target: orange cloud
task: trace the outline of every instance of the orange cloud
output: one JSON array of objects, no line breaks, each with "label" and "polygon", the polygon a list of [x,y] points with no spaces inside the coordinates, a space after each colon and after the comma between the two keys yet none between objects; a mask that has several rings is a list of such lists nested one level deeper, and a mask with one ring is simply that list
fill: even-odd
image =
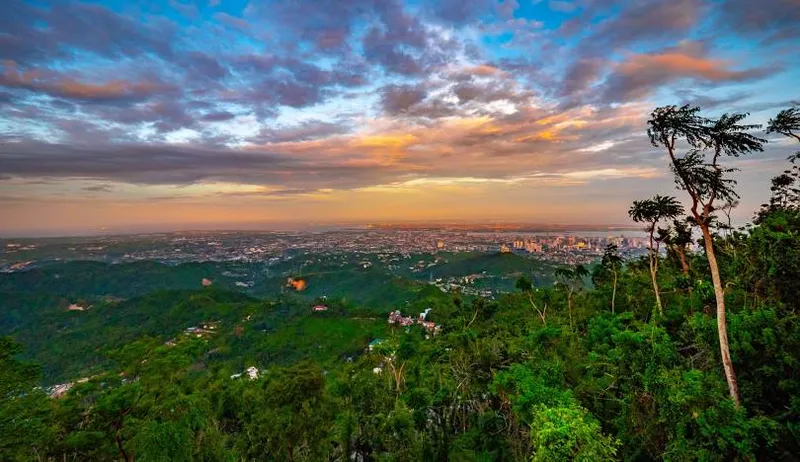
[{"label": "orange cloud", "polygon": [[122,98],[128,96],[153,93],[161,86],[151,82],[130,82],[119,80],[112,81],[101,84],[89,84],[80,82],[73,80],[67,79],[50,85],[51,91],[59,93],[63,96],[71,98],[88,99],[111,99]]},{"label": "orange cloud", "polygon": [[391,148],[395,149],[404,148],[414,144],[418,141],[417,137],[411,134],[376,134],[374,135],[367,135],[353,139],[350,144],[355,147],[378,148]]},{"label": "orange cloud", "polygon": [[490,65],[483,64],[469,68],[468,71],[474,75],[483,76],[490,76],[499,74],[503,74],[504,72],[498,68]]},{"label": "orange cloud", "polygon": [[19,70],[13,61],[7,61],[3,63],[4,70],[0,76],[0,86],[25,89],[44,93],[54,96],[72,99],[93,100],[103,101],[125,99],[141,99],[158,92],[168,88],[160,83],[146,81],[134,82],[117,79],[98,84],[81,82],[71,77],[51,71],[44,71],[35,69]]},{"label": "orange cloud", "polygon": [[617,70],[622,73],[632,75],[644,72],[652,72],[652,69],[657,69],[661,72],[666,72],[670,74],[701,78],[712,81],[734,80],[752,75],[752,71],[738,71],[729,69],[731,63],[727,60],[703,58],[675,52],[655,55],[635,55],[619,66]]},{"label": "orange cloud", "polygon": [[723,82],[739,82],[764,77],[775,69],[768,67],[760,67],[741,70],[732,69],[733,63],[727,60],[705,57],[705,50],[692,43],[687,43],[677,48],[658,53],[648,54],[634,54],[618,65],[606,81],[602,99],[608,102],[625,102],[639,99],[647,96],[652,92],[665,85],[683,79],[692,79],[697,81],[718,83]]}]

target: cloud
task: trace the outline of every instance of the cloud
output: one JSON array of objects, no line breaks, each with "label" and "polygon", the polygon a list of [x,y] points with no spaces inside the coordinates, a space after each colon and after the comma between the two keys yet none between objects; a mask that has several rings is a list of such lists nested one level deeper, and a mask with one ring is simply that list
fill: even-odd
[{"label": "cloud", "polygon": [[15,98],[14,97],[11,93],[5,92],[0,92],[0,104],[5,104],[13,102]]},{"label": "cloud", "polygon": [[742,91],[732,92],[720,97],[716,97],[705,94],[699,93],[697,91],[684,89],[676,91],[676,96],[681,97],[680,105],[687,105],[698,106],[704,109],[713,109],[721,107],[729,108],[733,107],[737,107],[745,100],[753,96],[752,92]]},{"label": "cloud", "polygon": [[200,118],[204,121],[211,122],[222,122],[230,120],[236,117],[234,113],[227,111],[216,111],[218,112],[213,112],[205,114]]},{"label": "cloud", "polygon": [[[485,0],[462,1],[460,0],[440,0],[431,8],[433,16],[449,24],[462,24],[474,21],[491,11],[493,1]],[[497,6],[504,16],[510,16],[517,7],[515,0],[507,0]]]},{"label": "cloud", "polygon": [[598,58],[582,58],[573,62],[566,70],[564,75],[562,84],[559,90],[559,96],[566,97],[571,97],[577,93],[581,93],[585,91],[598,80],[607,63],[606,61]]},{"label": "cloud", "polygon": [[499,102],[504,102],[510,105],[524,105],[529,103],[534,94],[533,92],[519,88],[512,80],[500,79],[486,81],[478,81],[462,82],[452,87],[453,92],[461,104],[467,104],[473,102],[483,104],[476,104],[475,109],[481,112],[492,109],[488,103]]},{"label": "cloud", "polygon": [[792,38],[797,20],[796,0],[766,0],[757,11],[747,1],[691,0],[595,0],[518,2],[514,0],[429,3],[372,0],[251,2],[246,8],[225,4],[213,9],[198,3],[200,15],[189,20],[168,6],[160,16],[151,6],[71,2],[28,2],[8,0],[0,19],[0,175],[6,178],[52,178],[80,194],[81,187],[114,186],[114,197],[127,195],[131,184],[160,190],[159,196],[216,193],[281,197],[391,185],[415,187],[538,184],[560,185],[642,177],[663,166],[643,135],[644,122],[653,105],[686,102],[737,110],[773,110],[779,97],[765,100],[762,78],[769,78],[773,88],[790,88],[798,73]]},{"label": "cloud", "polygon": [[281,106],[304,108],[324,103],[346,89],[357,88],[367,84],[365,77],[367,70],[358,62],[337,63],[326,69],[316,64],[291,57],[285,57],[269,54],[243,54],[230,57],[228,61],[232,74],[235,74],[239,83],[232,87],[221,89],[218,95],[222,102],[240,105],[256,113],[260,119],[272,118],[277,115]]},{"label": "cloud", "polygon": [[328,51],[347,49],[347,40],[350,35],[355,22],[373,10],[373,3],[368,0],[353,0],[346,2],[340,2],[333,0],[316,1],[312,0],[300,0],[270,4],[253,3],[252,7],[256,15],[264,18],[271,19],[278,30],[293,38],[314,44],[318,49]]},{"label": "cloud", "polygon": [[[0,143],[0,156],[4,174],[22,177],[40,177],[86,179],[140,184],[163,185],[186,185],[204,181],[214,181],[259,184],[281,183],[286,181],[286,175],[303,175],[297,178],[297,183],[311,188],[316,178],[326,183],[347,184],[348,171],[356,178],[359,168],[344,165],[316,163],[294,159],[289,156],[255,150],[248,151],[162,144],[68,145],[28,142]],[[35,160],[30,159],[35,152]]]},{"label": "cloud", "polygon": [[479,177],[500,178],[527,172],[558,173],[580,161],[584,169],[631,168],[630,162],[641,162],[645,138],[637,149],[621,141],[613,147],[619,158],[612,162],[601,152],[579,152],[586,143],[600,143],[606,139],[624,140],[629,137],[633,126],[641,123],[645,110],[627,115],[628,108],[610,111],[571,110],[565,113],[530,113],[504,117],[441,118],[417,126],[386,119],[372,128],[355,132],[348,125],[311,121],[265,131],[251,141],[261,143],[237,148],[219,147],[198,144],[130,143],[103,142],[59,144],[19,140],[0,141],[0,163],[4,175],[26,178],[84,179],[107,183],[116,182],[139,184],[183,185],[213,181],[309,190],[326,189],[348,189],[401,181],[403,176],[413,173],[420,177]]},{"label": "cloud", "polygon": [[114,189],[113,186],[106,184],[100,184],[98,185],[94,185],[83,188],[83,190],[91,192],[99,192],[108,193],[113,192]]},{"label": "cloud", "polygon": [[718,26],[747,37],[762,37],[766,43],[790,41],[800,36],[800,0],[761,0],[755,6],[751,0],[730,0],[718,5]]},{"label": "cloud", "polygon": [[513,17],[515,12],[520,6],[517,0],[501,0],[495,4],[495,9],[498,13],[500,17],[508,19]]},{"label": "cloud", "polygon": [[[583,25],[591,31],[580,47],[582,53],[596,56],[607,55],[609,51],[618,48],[627,48],[638,42],[655,40],[680,36],[690,30],[699,23],[706,11],[703,0],[642,0],[625,5],[618,14],[614,15],[595,26],[590,22],[582,21]],[[570,33],[580,33],[579,30],[570,30]],[[603,2],[599,2],[599,7],[607,6]]]},{"label": "cloud", "polygon": [[0,22],[0,59],[9,59],[23,64],[64,56],[69,46],[107,58],[136,57],[147,53],[170,58],[176,29],[169,22],[161,21],[142,23],[118,14],[103,6],[76,2],[56,3],[47,8],[30,6],[21,0],[10,0],[3,5],[3,14]]},{"label": "cloud", "polygon": [[249,23],[245,19],[231,15],[227,13],[223,12],[217,12],[213,14],[214,19],[215,19],[226,26],[241,31],[245,32],[249,32],[251,28]]},{"label": "cloud", "polygon": [[19,70],[14,63],[6,62],[3,71],[0,75],[0,85],[10,89],[22,89],[55,97],[90,102],[118,103],[140,101],[145,100],[157,94],[174,91],[174,87],[160,82],[150,81],[137,81],[113,80],[100,83],[86,83],[53,71],[35,69],[23,71]]},{"label": "cloud", "polygon": [[422,62],[416,57],[406,50],[399,44],[391,39],[386,33],[382,32],[377,28],[372,28],[364,38],[362,44],[365,58],[370,61],[381,65],[386,72],[408,76],[413,76],[421,74],[424,68]]},{"label": "cloud", "polygon": [[218,81],[230,75],[228,69],[224,66],[214,57],[198,51],[190,51],[181,55],[179,61],[186,72],[191,73],[194,77],[201,76],[211,81]]},{"label": "cloud", "polygon": [[695,55],[673,49],[658,53],[629,55],[623,62],[617,64],[603,87],[602,100],[609,102],[624,102],[646,97],[658,87],[684,79],[688,79],[701,83],[743,82],[762,78],[775,70],[764,67],[759,67],[740,70],[732,69],[729,61]]},{"label": "cloud", "polygon": [[380,89],[381,97],[381,105],[383,110],[390,115],[406,114],[414,106],[422,102],[427,97],[427,93],[421,86],[401,85],[390,85]]},{"label": "cloud", "polygon": [[548,0],[548,7],[552,10],[561,13],[570,13],[574,11],[579,8],[578,2],[566,0]]},{"label": "cloud", "polygon": [[270,143],[279,143],[314,140],[334,135],[344,134],[350,131],[351,127],[347,124],[335,123],[316,120],[307,120],[296,125],[287,127],[273,128],[267,128],[262,130],[258,136],[249,140],[250,141],[257,144]]},{"label": "cloud", "polygon": [[633,178],[646,179],[658,177],[664,174],[658,170],[653,168],[607,168],[609,169],[586,170],[576,170],[559,173],[534,173],[520,176],[494,177],[421,177],[404,180],[391,183],[359,188],[360,191],[375,192],[407,192],[417,190],[421,188],[457,188],[482,187],[496,185],[506,186],[530,184],[543,184],[559,186],[574,186],[596,181],[611,179]]}]

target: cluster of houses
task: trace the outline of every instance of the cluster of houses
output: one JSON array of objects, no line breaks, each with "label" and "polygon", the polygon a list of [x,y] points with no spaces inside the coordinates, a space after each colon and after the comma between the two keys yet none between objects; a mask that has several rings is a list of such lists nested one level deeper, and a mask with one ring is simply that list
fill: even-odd
[{"label": "cluster of houses", "polygon": [[65,396],[68,391],[74,386],[74,382],[66,382],[68,383],[59,384],[49,387],[47,390],[48,395],[52,398],[57,399]]},{"label": "cluster of houses", "polygon": [[387,322],[392,325],[397,325],[405,327],[411,326],[417,324],[423,327],[430,334],[436,334],[441,330],[441,326],[431,321],[427,321],[427,316],[431,309],[427,308],[424,312],[420,313],[416,318],[409,316],[403,316],[400,310],[393,311],[389,314]]},{"label": "cluster of houses", "polygon": [[[213,321],[204,323],[199,326],[191,326],[184,329],[184,334],[187,336],[193,336],[197,338],[203,338],[213,334],[217,334],[217,329],[219,325],[219,321]],[[175,346],[177,342],[176,337],[165,342],[165,345],[170,346]]]},{"label": "cluster of houses", "polygon": [[75,382],[68,382],[60,384],[57,384],[47,388],[46,391],[50,398],[57,399],[64,397],[71,388],[77,383],[86,383],[91,377],[86,377],[80,379]]},{"label": "cluster of houses", "polygon": [[88,310],[92,307],[90,306],[86,306],[76,303],[72,303],[68,306],[67,310],[70,311],[84,311]]},{"label": "cluster of houses", "polygon": [[200,326],[191,326],[186,328],[184,332],[188,335],[193,335],[199,338],[206,336],[210,334],[215,334],[218,326],[219,322],[207,322],[209,323],[204,323]]},{"label": "cluster of houses", "polygon": [[241,377],[245,374],[248,376],[249,380],[254,380],[258,379],[259,375],[259,369],[254,366],[250,366],[252,367],[247,368],[245,372],[234,374],[229,377],[232,379],[237,379]]}]

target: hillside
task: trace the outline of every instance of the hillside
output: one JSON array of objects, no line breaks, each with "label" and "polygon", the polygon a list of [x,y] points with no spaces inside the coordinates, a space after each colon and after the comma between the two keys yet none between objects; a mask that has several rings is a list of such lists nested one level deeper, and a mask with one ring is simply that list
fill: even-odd
[{"label": "hillside", "polygon": [[[210,349],[217,349],[215,365],[235,368],[249,362],[262,365],[291,363],[304,357],[313,358],[323,363],[347,355],[357,355],[370,340],[381,333],[386,324],[384,316],[368,316],[338,303],[331,306],[331,311],[323,314],[312,313],[308,303],[297,297],[288,296],[266,302],[240,293],[207,288],[193,291],[160,291],[119,302],[109,301],[96,303],[84,311],[68,311],[64,305],[54,304],[31,311],[23,321],[13,324],[4,320],[2,334],[10,334],[26,348],[26,356],[42,364],[44,383],[53,383],[77,377],[90,376],[112,366],[105,353],[144,337],[151,337],[163,342],[183,336],[187,328],[213,324],[215,332],[204,336]],[[2,304],[15,305],[26,300],[19,296],[14,300],[6,300]]]},{"label": "hillside", "polygon": [[501,253],[473,254],[469,253],[463,254],[449,254],[445,255],[446,262],[430,269],[430,275],[435,278],[455,277],[486,273],[490,275],[510,277],[522,275],[530,276],[535,275],[537,281],[544,285],[552,284],[552,273],[556,265],[511,253]]},{"label": "hillside", "polygon": [[[571,267],[560,272],[561,284],[521,288],[489,298],[464,293],[483,283],[512,284],[516,277],[547,271],[545,264],[509,254],[364,257],[293,260],[269,267],[250,268],[258,285],[225,287],[247,274],[247,265],[211,263],[170,266],[155,264],[110,265],[78,262],[0,276],[2,286],[0,336],[0,383],[7,399],[0,404],[0,421],[14,438],[7,460],[27,460],[32,447],[54,459],[112,460],[129,451],[144,460],[346,460],[345,453],[372,460],[472,460],[526,460],[543,453],[545,460],[696,460],[789,460],[800,448],[794,429],[798,395],[800,342],[795,281],[798,277],[798,217],[777,214],[745,233],[719,238],[721,271],[726,277],[730,350],[737,371],[742,407],[731,400],[721,362],[708,263],[703,253],[687,252],[688,277],[675,252],[660,260],[658,278],[663,315],[658,311],[647,258],[622,262],[612,248],[588,276]],[[307,280],[307,289],[299,293],[285,287],[286,275]],[[468,275],[476,279],[446,292],[438,280],[461,280]],[[189,290],[165,290],[169,285],[195,285]],[[210,286],[200,288],[199,276],[215,279]],[[402,310],[389,324],[388,310]],[[127,288],[123,279],[135,277],[139,281]]]},{"label": "hillside", "polygon": [[[689,280],[674,255],[662,260],[659,271],[665,315],[657,315],[647,259],[612,268],[608,263],[593,268],[591,288],[579,276],[563,284],[500,295],[494,300],[468,296],[388,273],[410,287],[400,308],[411,325],[388,324],[385,311],[355,303],[359,280],[378,297],[382,271],[375,265],[307,265],[302,274],[312,286],[346,295],[313,301],[313,293],[285,292],[262,298],[216,286],[186,290],[157,290],[123,299],[88,296],[71,300],[56,292],[76,287],[39,284],[25,291],[25,272],[7,276],[0,305],[4,312],[0,341],[0,383],[12,398],[0,404],[0,420],[16,438],[11,459],[26,460],[30,447],[53,456],[93,460],[120,459],[120,447],[145,459],[262,460],[342,460],[347,452],[380,461],[403,453],[402,460],[523,460],[538,452],[548,454],[545,460],[661,460],[666,453],[676,460],[790,460],[800,446],[794,432],[800,349],[796,298],[789,280],[797,277],[797,241],[788,238],[799,222],[777,217],[748,234],[719,242],[736,250],[720,254],[725,276],[733,282],[728,292],[731,350],[737,369],[743,407],[737,408],[729,396],[720,362],[707,263],[702,253],[689,254]],[[423,279],[421,268],[446,279],[463,273],[496,272],[502,280],[536,271],[531,261],[514,255],[435,256],[407,271]],[[110,280],[103,290],[121,290],[114,278],[149,266],[101,266],[78,264],[87,274],[75,279],[90,288],[89,276]],[[181,277],[195,278],[195,269],[155,265],[157,274],[174,268]],[[430,307],[427,319],[439,327],[427,331],[415,318]],[[768,280],[755,268],[768,261],[776,270]],[[35,280],[61,274],[63,267],[52,273],[29,272]],[[66,383],[65,388],[43,390],[35,386]],[[315,303],[325,303],[327,310],[312,311]],[[70,302],[85,309],[69,311]],[[142,274],[141,282],[159,279]]]}]

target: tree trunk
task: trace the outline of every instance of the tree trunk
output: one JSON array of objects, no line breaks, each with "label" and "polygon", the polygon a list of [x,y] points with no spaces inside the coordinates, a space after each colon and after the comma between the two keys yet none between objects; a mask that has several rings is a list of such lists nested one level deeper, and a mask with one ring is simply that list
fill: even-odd
[{"label": "tree trunk", "polygon": [[715,254],[713,247],[713,239],[707,224],[700,225],[703,235],[706,253],[713,281],[717,310],[717,322],[721,355],[723,366],[731,397],[735,403],[736,407],[740,407],[740,401],[737,380],[730,356],[727,332],[724,293]]},{"label": "tree trunk", "polygon": [[574,329],[573,317],[572,312],[572,290],[570,290],[568,294],[568,309],[570,321],[570,327]]},{"label": "tree trunk", "polygon": [[124,445],[121,434],[123,423],[123,416],[118,423],[117,421],[114,426],[115,430],[115,441],[119,452],[122,458],[125,462],[129,462],[130,458],[124,448]]},{"label": "tree trunk", "polygon": [[663,309],[660,297],[659,289],[657,281],[657,269],[656,265],[657,263],[658,255],[655,251],[653,241],[653,236],[651,231],[650,238],[650,247],[649,251],[650,257],[650,270],[653,288],[655,293],[657,308],[658,306],[659,315],[663,316]]},{"label": "tree trunk", "polygon": [[617,283],[617,272],[613,271],[614,278],[613,283],[612,295],[611,306],[612,314],[616,313],[615,312],[615,302]]},{"label": "tree trunk", "polygon": [[687,276],[689,276],[689,266],[686,259],[686,249],[682,246],[677,246],[676,248],[680,261],[682,269],[682,273]]}]

